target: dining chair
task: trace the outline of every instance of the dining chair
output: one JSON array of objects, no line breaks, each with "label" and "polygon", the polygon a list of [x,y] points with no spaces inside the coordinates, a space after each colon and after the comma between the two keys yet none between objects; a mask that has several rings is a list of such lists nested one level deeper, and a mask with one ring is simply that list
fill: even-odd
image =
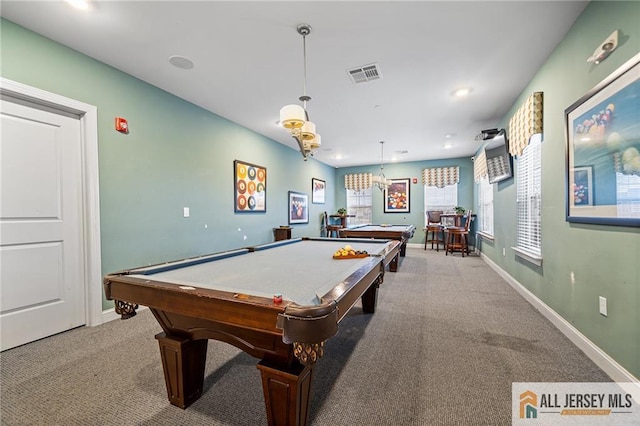
[{"label": "dining chair", "polygon": [[341,226],[332,224],[329,222],[329,218],[327,213],[325,210],[324,215],[324,228],[326,232],[326,236],[329,237],[336,236],[334,237],[339,238],[339,231],[341,228]]}]

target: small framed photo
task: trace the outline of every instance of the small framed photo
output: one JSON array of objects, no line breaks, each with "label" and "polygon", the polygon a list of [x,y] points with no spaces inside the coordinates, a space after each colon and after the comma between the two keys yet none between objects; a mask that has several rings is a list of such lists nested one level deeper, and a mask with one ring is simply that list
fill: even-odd
[{"label": "small framed photo", "polygon": [[573,182],[573,202],[575,207],[593,206],[593,200],[592,173],[593,167],[591,166],[585,166],[581,167],[575,167],[573,170],[574,177]]},{"label": "small framed photo", "polygon": [[326,182],[323,180],[312,178],[312,204],[325,204],[325,196]]},{"label": "small framed photo", "polygon": [[288,204],[289,202],[289,217],[288,224],[300,224],[309,222],[308,209],[308,195],[304,193],[289,191]]},{"label": "small framed photo", "polygon": [[404,178],[402,179],[390,179],[391,183],[384,191],[384,213],[410,213],[410,178]]}]

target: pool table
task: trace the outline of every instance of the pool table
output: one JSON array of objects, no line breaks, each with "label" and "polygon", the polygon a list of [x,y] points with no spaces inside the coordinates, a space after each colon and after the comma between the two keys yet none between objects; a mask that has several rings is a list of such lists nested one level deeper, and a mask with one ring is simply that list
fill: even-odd
[{"label": "pool table", "polygon": [[[203,390],[204,372],[208,339],[223,341],[237,347],[260,360],[257,366],[261,373],[268,424],[306,425],[314,364],[323,354],[323,343],[337,333],[338,324],[356,302],[361,299],[364,313],[375,312],[378,286],[382,283],[385,267],[398,259],[400,242],[356,239],[303,238],[283,241],[112,273],[104,276],[104,288],[107,299],[115,301],[116,310],[124,319],[133,316],[139,304],[148,306],[164,331],[157,334],[169,401],[174,405],[185,408],[199,398]],[[348,244],[357,250],[367,250],[368,257],[351,259],[333,259],[333,252]]]},{"label": "pool table", "polygon": [[405,256],[406,252],[406,244],[413,236],[416,229],[414,225],[380,225],[368,224],[344,228],[339,231],[341,237],[352,238],[364,238],[387,239],[397,240],[401,242],[400,256]]}]

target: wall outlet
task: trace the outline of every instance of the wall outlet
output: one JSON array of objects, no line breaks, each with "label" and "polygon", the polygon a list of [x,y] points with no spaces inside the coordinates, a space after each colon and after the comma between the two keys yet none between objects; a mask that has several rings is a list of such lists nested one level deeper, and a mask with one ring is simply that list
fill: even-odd
[{"label": "wall outlet", "polygon": [[190,215],[190,211],[189,207],[184,207],[183,210],[183,217],[188,218]]},{"label": "wall outlet", "polygon": [[607,316],[607,299],[601,296],[599,298],[599,313],[604,316]]}]

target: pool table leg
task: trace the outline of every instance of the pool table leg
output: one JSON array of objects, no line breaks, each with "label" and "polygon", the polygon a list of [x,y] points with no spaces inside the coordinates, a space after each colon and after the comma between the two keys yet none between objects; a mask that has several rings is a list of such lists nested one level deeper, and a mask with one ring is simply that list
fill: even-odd
[{"label": "pool table leg", "polygon": [[258,363],[257,367],[261,372],[264,396],[268,422],[269,425],[303,426],[307,424],[312,375],[312,366],[304,366],[296,361],[291,367],[283,368],[263,360]]},{"label": "pool table leg", "polygon": [[170,403],[184,409],[197,400],[202,394],[208,340],[191,340],[187,338],[183,338],[168,336],[163,332],[155,336],[159,344],[168,396]]},{"label": "pool table leg", "polygon": [[383,281],[384,270],[383,269],[378,277],[365,292],[362,296],[361,299],[364,314],[365,313],[374,313],[377,303],[377,295],[379,286]]},{"label": "pool table leg", "polygon": [[396,254],[389,264],[389,270],[392,272],[397,272],[400,254],[398,254],[400,253]]}]

